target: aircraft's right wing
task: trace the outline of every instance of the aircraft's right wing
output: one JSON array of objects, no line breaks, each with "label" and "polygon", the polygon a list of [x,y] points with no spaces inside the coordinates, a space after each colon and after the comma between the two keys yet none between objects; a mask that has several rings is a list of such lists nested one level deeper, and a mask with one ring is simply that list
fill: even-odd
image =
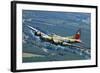
[{"label": "aircraft's right wing", "polygon": [[35,28],[28,25],[29,28],[33,31],[34,31],[35,35],[40,36],[41,39],[48,40],[52,40],[52,37],[47,34],[44,33],[40,31]]},{"label": "aircraft's right wing", "polygon": [[36,32],[40,31],[36,29],[31,26],[27,25],[29,28]]},{"label": "aircraft's right wing", "polygon": [[42,32],[39,30],[31,26],[28,25],[26,26],[35,32],[39,32],[44,35],[48,35],[46,34],[43,32]]}]

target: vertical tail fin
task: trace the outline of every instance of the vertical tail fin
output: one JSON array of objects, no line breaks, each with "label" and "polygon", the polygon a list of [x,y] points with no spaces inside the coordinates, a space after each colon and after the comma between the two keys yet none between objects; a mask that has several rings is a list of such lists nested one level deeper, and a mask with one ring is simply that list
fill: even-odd
[{"label": "vertical tail fin", "polygon": [[80,39],[81,35],[81,29],[78,29],[75,35],[74,36],[75,39]]}]

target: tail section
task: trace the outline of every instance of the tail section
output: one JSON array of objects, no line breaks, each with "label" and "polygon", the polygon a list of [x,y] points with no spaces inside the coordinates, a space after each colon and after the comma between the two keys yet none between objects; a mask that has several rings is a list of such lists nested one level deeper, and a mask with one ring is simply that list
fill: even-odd
[{"label": "tail section", "polygon": [[76,34],[74,36],[75,39],[80,39],[81,35],[81,29],[77,30]]}]

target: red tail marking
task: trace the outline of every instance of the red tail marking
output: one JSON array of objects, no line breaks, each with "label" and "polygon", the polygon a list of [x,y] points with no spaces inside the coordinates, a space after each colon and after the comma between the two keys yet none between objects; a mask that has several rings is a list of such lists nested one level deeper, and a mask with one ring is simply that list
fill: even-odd
[{"label": "red tail marking", "polygon": [[76,39],[80,39],[81,35],[81,29],[79,29],[76,33],[74,37]]},{"label": "red tail marking", "polygon": [[75,39],[80,39],[80,34],[75,34]]}]

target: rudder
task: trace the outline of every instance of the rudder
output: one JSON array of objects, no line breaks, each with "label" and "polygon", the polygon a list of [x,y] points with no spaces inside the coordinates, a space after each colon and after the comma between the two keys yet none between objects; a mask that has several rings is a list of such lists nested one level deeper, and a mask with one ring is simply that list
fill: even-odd
[{"label": "rudder", "polygon": [[75,39],[80,39],[81,35],[81,29],[77,30],[76,34],[74,36]]}]

